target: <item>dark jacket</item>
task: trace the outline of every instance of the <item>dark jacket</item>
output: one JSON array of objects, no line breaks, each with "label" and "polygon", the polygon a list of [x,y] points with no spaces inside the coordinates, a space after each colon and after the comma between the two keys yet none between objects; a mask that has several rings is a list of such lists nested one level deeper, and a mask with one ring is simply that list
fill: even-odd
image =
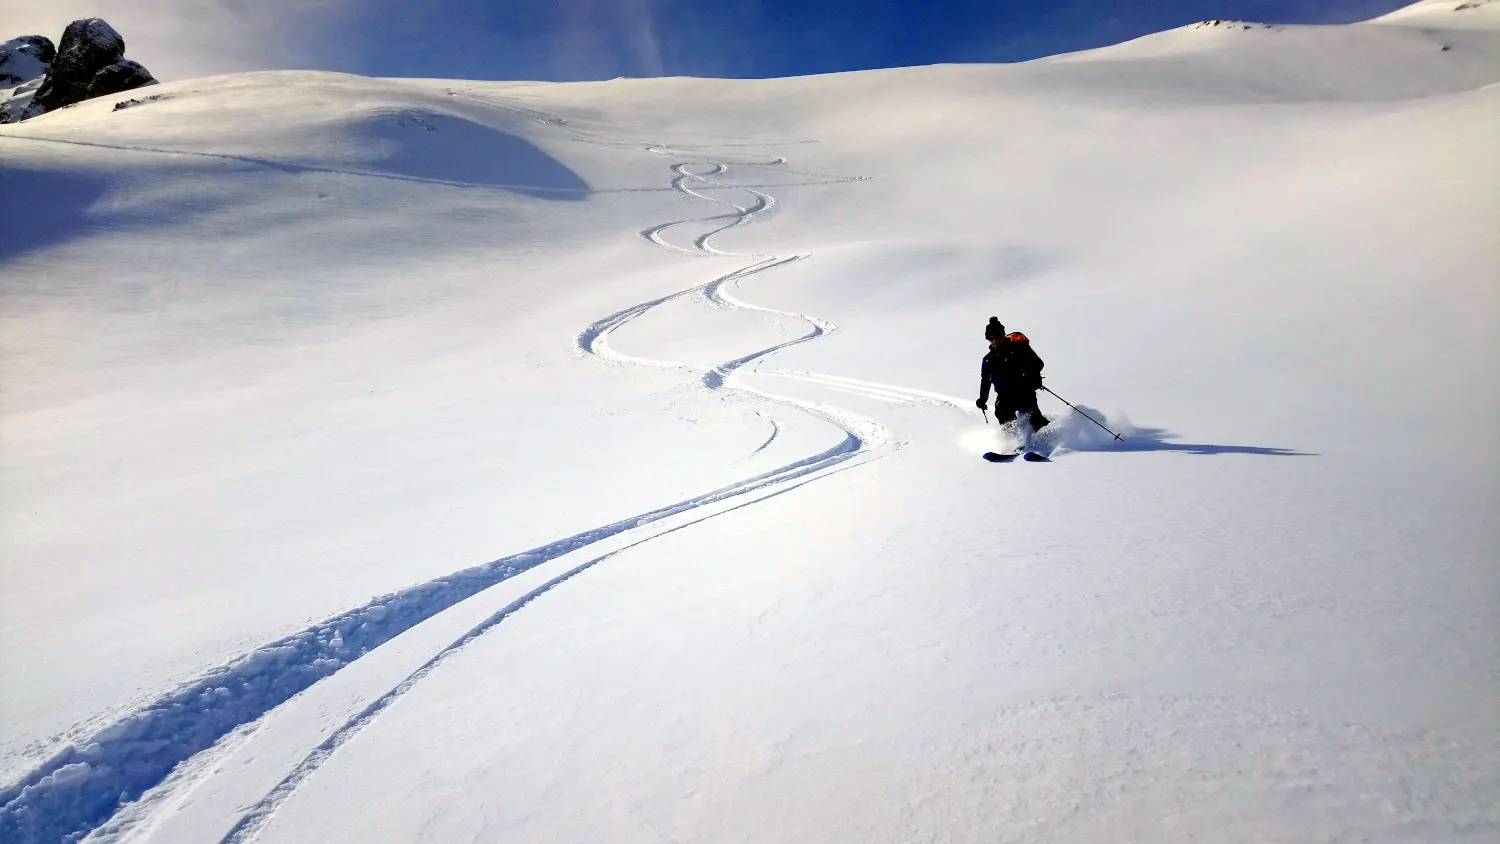
[{"label": "dark jacket", "polygon": [[1041,371],[1045,364],[1028,343],[1006,340],[986,354],[982,361],[980,399],[986,402],[992,384],[998,396],[1011,395],[1022,392],[1034,392],[1041,387]]}]

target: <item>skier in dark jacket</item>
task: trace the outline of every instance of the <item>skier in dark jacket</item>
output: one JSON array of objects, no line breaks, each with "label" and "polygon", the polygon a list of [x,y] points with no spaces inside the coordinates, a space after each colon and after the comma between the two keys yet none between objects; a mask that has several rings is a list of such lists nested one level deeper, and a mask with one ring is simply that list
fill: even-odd
[{"label": "skier in dark jacket", "polygon": [[1037,405],[1036,392],[1042,385],[1041,371],[1045,364],[1030,346],[1028,338],[1019,332],[1007,333],[996,317],[991,317],[984,332],[991,348],[982,361],[980,396],[975,405],[982,410],[986,408],[989,392],[992,384],[996,393],[995,412],[997,421],[1004,425],[1023,413],[1027,414],[1035,431],[1044,427],[1050,422],[1040,411]]},{"label": "skier in dark jacket", "polygon": [[987,408],[989,395],[992,385],[996,393],[995,412],[997,421],[1003,423],[1014,417],[1015,409],[1011,401],[1006,376],[1005,360],[1009,352],[1005,329],[996,317],[991,317],[985,329],[985,334],[990,350],[982,359],[980,393],[976,406],[983,411]]}]

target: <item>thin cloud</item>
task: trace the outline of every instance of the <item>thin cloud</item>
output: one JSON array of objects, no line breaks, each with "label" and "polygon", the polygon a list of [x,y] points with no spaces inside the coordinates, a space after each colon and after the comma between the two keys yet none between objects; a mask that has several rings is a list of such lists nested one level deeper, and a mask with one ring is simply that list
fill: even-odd
[{"label": "thin cloud", "polygon": [[664,75],[664,67],[659,39],[650,0],[561,0],[556,6],[560,26],[555,35],[552,63],[559,76],[577,78],[604,77],[619,75],[645,77]]},{"label": "thin cloud", "polygon": [[657,29],[650,5],[650,0],[623,0],[619,4],[622,27],[626,33],[634,60],[643,70],[642,76],[661,76],[664,72],[661,49],[657,34]]}]

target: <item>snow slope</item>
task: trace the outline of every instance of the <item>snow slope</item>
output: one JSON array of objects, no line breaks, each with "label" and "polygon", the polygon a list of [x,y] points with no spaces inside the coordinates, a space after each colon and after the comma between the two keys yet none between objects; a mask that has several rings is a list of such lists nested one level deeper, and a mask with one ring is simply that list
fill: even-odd
[{"label": "snow slope", "polygon": [[[635,80],[559,85],[261,73],[170,83],[123,110],[107,97],[0,130],[0,760],[0,828],[6,841],[488,840],[1069,841],[1493,840],[1500,828],[1498,497],[1499,342],[1496,4],[1425,4],[1348,28],[1191,26],[1102,50],[1010,66],[942,66],[782,80]],[[1118,444],[1045,394],[1052,464],[987,465],[974,455],[1001,442],[971,405],[984,321],[991,313],[1033,338],[1057,392],[1130,435]]]}]

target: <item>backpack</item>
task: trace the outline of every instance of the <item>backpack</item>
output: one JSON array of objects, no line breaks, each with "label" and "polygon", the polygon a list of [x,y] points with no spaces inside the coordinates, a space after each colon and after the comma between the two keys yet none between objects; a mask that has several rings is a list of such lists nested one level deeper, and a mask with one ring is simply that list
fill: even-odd
[{"label": "backpack", "polygon": [[1006,356],[1005,365],[1010,374],[1027,389],[1039,389],[1041,385],[1040,373],[1044,363],[1030,346],[1028,337],[1020,332],[1012,332],[1005,336],[1011,345],[1011,350]]}]

